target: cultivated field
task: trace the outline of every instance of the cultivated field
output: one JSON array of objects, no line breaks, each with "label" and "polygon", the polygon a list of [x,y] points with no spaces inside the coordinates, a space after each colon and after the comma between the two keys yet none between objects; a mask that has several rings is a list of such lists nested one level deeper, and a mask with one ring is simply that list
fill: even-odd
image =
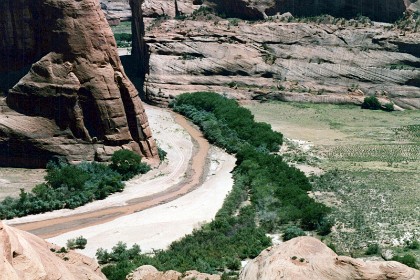
[{"label": "cultivated field", "polygon": [[[321,176],[313,176],[314,188],[313,196],[334,208],[333,215],[336,220],[336,224],[328,242],[332,242],[339,252],[359,256],[364,252],[369,244],[377,243],[382,248],[388,247],[399,251],[406,241],[420,238],[420,113],[416,111],[390,112],[363,110],[354,106],[273,102],[267,103],[247,105],[258,121],[270,123],[274,129],[280,131],[289,139],[283,149],[285,159],[292,163],[310,170],[320,168],[326,172]],[[419,255],[419,250],[411,252]]]}]

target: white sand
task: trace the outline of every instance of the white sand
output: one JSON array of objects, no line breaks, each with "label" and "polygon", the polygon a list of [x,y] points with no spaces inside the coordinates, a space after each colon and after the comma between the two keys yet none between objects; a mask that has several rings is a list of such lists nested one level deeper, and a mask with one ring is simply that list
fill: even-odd
[{"label": "white sand", "polygon": [[83,213],[89,211],[111,207],[112,206],[125,205],[126,201],[160,192],[182,181],[185,173],[188,168],[188,164],[193,152],[193,144],[190,136],[181,126],[176,123],[168,110],[150,106],[145,106],[152,132],[159,146],[167,152],[167,159],[159,167],[143,175],[126,182],[126,186],[123,192],[114,194],[103,200],[93,202],[75,209],[74,210],[68,209],[59,210],[42,214],[28,216],[5,221],[6,224],[10,225],[43,220],[61,217]]},{"label": "white sand", "polygon": [[[171,202],[154,207],[143,211],[118,218],[110,222],[77,230],[60,235],[48,240],[61,246],[65,246],[68,239],[83,235],[88,241],[86,249],[80,252],[89,256],[94,256],[99,247],[110,249],[119,241],[125,242],[130,246],[136,243],[140,245],[143,251],[150,251],[154,249],[164,249],[171,243],[189,233],[203,223],[214,218],[216,213],[221,207],[224,199],[233,186],[233,180],[230,173],[235,165],[235,158],[219,149],[212,147],[209,154],[210,166],[205,182],[195,190]],[[190,136],[181,126],[176,123],[168,110],[149,106],[145,106],[154,137],[159,146],[167,152],[167,160],[158,168],[140,177],[127,182],[125,190],[121,193],[115,194],[103,200],[91,203],[73,210],[59,210],[48,213],[24,217],[6,221],[9,225],[19,223],[29,222],[67,216],[117,205],[124,205],[128,200],[146,196],[163,191],[182,181],[193,153],[193,144]]]},{"label": "white sand", "polygon": [[143,252],[149,252],[153,249],[165,249],[172,242],[179,239],[204,223],[212,220],[217,212],[221,207],[225,197],[231,189],[233,184],[233,180],[230,171],[235,167],[235,158],[227,154],[219,149],[213,148],[211,152],[211,166],[210,171],[204,184],[197,189],[180,198],[166,204],[161,205],[133,214],[122,217],[107,223],[78,230],[67,233],[47,240],[60,246],[65,246],[68,239],[77,237],[83,235],[88,241],[86,248],[80,252],[93,258],[97,249],[100,248],[111,249],[118,241],[122,241],[131,246],[136,243],[139,244]]}]

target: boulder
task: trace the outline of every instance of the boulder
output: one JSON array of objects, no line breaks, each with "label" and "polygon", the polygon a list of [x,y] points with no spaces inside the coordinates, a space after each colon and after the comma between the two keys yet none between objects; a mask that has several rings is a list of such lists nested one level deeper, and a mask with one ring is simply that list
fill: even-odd
[{"label": "boulder", "polygon": [[0,34],[0,53],[2,57],[0,65],[0,74],[5,75],[12,70],[31,69],[14,87],[8,90],[7,97],[0,100],[0,166],[44,167],[46,162],[56,157],[62,157],[70,161],[93,160],[106,160],[110,155],[104,154],[105,146],[117,147],[130,149],[154,161],[158,160],[156,145],[152,137],[147,118],[137,91],[126,75],[119,58],[115,40],[98,2],[94,0],[71,1],[65,0],[9,0],[0,2],[0,29],[5,31]]},{"label": "boulder", "polygon": [[345,280],[361,279],[370,280],[386,279],[401,280],[411,280],[420,279],[420,271],[413,269],[398,262],[392,261],[364,261],[344,256],[339,256],[319,240],[312,237],[298,237],[276,246],[271,247],[265,250],[256,258],[248,263],[242,270],[239,277],[240,280],[270,279],[299,280],[313,279],[322,280],[334,280],[338,279]]},{"label": "boulder", "polygon": [[138,268],[133,272],[127,276],[126,280],[220,280],[222,276],[218,275],[213,275],[202,273],[195,271],[188,271],[184,273],[176,272],[178,271],[171,270],[164,272],[159,271],[154,267],[149,265],[145,265]]},{"label": "boulder", "polygon": [[2,279],[13,280],[31,280],[35,279],[44,280],[72,280],[76,279],[85,280],[99,280],[107,278],[101,272],[99,266],[96,261],[73,251],[65,253],[59,253],[60,248],[36,236],[20,230],[7,226],[0,221],[0,274]]}]

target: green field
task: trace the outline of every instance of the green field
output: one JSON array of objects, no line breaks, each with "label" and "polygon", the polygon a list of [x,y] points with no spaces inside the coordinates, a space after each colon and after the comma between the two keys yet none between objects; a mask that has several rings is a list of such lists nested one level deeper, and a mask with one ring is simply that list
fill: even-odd
[{"label": "green field", "polygon": [[[311,177],[314,184],[313,196],[318,200],[334,207],[333,216],[337,221],[329,240],[335,244],[339,252],[351,255],[360,256],[369,244],[376,243],[382,248],[401,249],[406,240],[420,239],[420,111],[388,112],[364,110],[354,106],[273,102],[247,105],[258,121],[263,121],[271,124],[275,130],[281,131],[287,138],[308,141],[303,144],[289,145],[286,150],[285,159],[293,163],[318,167],[325,171],[324,175]],[[296,141],[290,140],[285,143],[296,143]],[[419,250],[412,253],[419,255]]]}]

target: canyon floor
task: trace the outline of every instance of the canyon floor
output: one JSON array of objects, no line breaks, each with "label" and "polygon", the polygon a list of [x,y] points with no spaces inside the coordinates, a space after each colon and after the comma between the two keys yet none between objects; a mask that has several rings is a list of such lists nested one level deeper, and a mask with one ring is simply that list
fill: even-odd
[{"label": "canyon floor", "polygon": [[[145,106],[154,135],[160,147],[168,152],[167,158],[159,167],[144,175],[133,179],[127,182],[125,190],[121,193],[115,194],[103,200],[91,203],[73,210],[62,210],[10,220],[6,223],[36,234],[64,247],[67,240],[82,235],[88,240],[87,248],[82,252],[93,257],[97,249],[101,247],[109,249],[119,241],[127,242],[129,246],[137,242],[145,252],[154,249],[164,249],[173,241],[189,233],[201,224],[212,219],[221,206],[226,195],[231,189],[233,182],[230,173],[235,165],[235,158],[216,148],[210,146],[197,129],[186,121],[183,117],[174,114],[167,110],[154,107]],[[22,174],[29,172],[21,169]]]},{"label": "canyon floor", "polygon": [[[377,242],[382,248],[391,247],[398,251],[398,246],[404,245],[406,241],[417,239],[420,235],[420,209],[418,203],[420,199],[419,185],[420,179],[420,115],[418,111],[389,112],[363,110],[355,106],[301,103],[269,102],[271,103],[254,103],[246,106],[255,116],[256,120],[270,123],[274,129],[282,132],[286,138],[282,151],[285,160],[299,167],[304,167],[314,184],[313,197],[333,208],[333,215],[337,223],[330,238],[340,252],[347,255],[360,256],[364,254],[364,246]],[[420,250],[414,253],[420,256]],[[320,177],[311,175],[315,175],[324,174]]]}]

